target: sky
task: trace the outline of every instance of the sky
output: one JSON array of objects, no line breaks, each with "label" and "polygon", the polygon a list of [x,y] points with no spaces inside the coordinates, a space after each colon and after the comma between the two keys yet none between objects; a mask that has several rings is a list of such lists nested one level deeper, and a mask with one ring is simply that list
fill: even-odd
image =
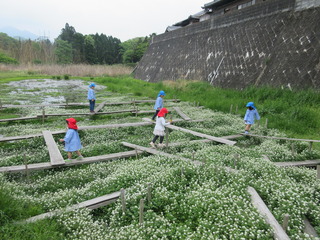
[{"label": "sky", "polygon": [[148,36],[153,33],[160,34],[165,32],[166,27],[186,19],[190,16],[201,11],[204,4],[211,2],[211,0],[206,1],[198,0],[121,0],[119,1],[113,0],[12,0],[0,0],[0,28],[9,26],[21,30],[25,30],[40,36],[45,36],[52,40],[58,37],[66,23],[75,28],[76,32],[84,34],[103,34],[117,38],[123,42],[136,37],[143,37]]}]

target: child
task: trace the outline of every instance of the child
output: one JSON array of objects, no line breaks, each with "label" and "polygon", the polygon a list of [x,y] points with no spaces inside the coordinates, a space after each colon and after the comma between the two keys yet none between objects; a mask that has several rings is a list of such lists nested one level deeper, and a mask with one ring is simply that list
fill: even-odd
[{"label": "child", "polygon": [[244,123],[246,124],[245,129],[245,134],[249,134],[250,129],[252,125],[253,123],[254,125],[254,120],[260,120],[260,117],[256,108],[253,102],[248,102],[246,106],[247,108],[247,110],[244,119]]},{"label": "child", "polygon": [[165,133],[165,126],[170,124],[169,122],[165,122],[165,118],[168,112],[169,111],[165,108],[162,108],[159,112],[156,119],[156,124],[153,132],[154,136],[153,140],[149,144],[153,147],[151,148],[155,148],[155,144],[156,140],[160,137],[160,143],[158,146],[158,147],[162,147],[164,146],[163,142]]},{"label": "child", "polygon": [[65,142],[65,151],[67,151],[68,159],[66,162],[71,162],[72,158],[72,152],[76,152],[76,153],[78,156],[77,160],[79,160],[83,159],[83,157],[80,152],[80,151],[78,150],[82,148],[79,136],[78,131],[77,132],[78,127],[76,124],[76,120],[73,118],[68,118],[70,119],[66,119],[66,121],[68,129],[64,138],[59,140],[61,142]]},{"label": "child", "polygon": [[154,106],[154,110],[156,110],[156,111],[153,117],[152,116],[152,120],[155,120],[156,117],[159,112],[163,107],[163,97],[165,96],[165,92],[161,90],[158,95]]},{"label": "child", "polygon": [[94,113],[95,102],[96,98],[94,89],[96,85],[93,83],[92,82],[89,86],[88,95],[87,99],[89,100],[90,110],[91,113]]}]

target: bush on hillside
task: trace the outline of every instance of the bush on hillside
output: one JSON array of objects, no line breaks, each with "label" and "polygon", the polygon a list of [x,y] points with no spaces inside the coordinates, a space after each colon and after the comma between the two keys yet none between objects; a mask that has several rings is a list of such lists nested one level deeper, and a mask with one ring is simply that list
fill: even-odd
[{"label": "bush on hillside", "polygon": [[2,53],[0,53],[0,63],[11,64],[18,64],[18,61],[16,59],[9,57],[6,55]]}]

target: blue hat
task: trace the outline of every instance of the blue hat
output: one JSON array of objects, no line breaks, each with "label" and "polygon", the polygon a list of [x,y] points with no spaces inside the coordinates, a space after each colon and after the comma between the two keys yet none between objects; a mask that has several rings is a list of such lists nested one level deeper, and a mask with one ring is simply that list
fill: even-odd
[{"label": "blue hat", "polygon": [[91,83],[89,86],[91,89],[91,87],[95,87],[96,86],[95,83]]},{"label": "blue hat", "polygon": [[161,95],[165,96],[165,92],[161,90],[158,95],[158,97]]},{"label": "blue hat", "polygon": [[248,102],[246,106],[247,107],[253,107],[251,108],[256,109],[256,107],[255,107],[253,102]]}]

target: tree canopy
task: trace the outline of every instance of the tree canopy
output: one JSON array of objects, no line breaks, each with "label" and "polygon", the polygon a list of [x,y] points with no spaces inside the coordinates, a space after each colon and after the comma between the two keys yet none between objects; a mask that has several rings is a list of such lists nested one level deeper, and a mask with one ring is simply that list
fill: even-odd
[{"label": "tree canopy", "polygon": [[155,34],[145,37],[139,37],[122,42],[117,38],[103,34],[94,34],[84,35],[81,33],[77,32],[75,28],[66,23],[59,36],[51,43],[49,39],[25,40],[11,38],[6,33],[0,33],[0,51],[8,58],[12,58],[13,62],[28,63],[43,63],[76,64],[80,63],[91,64],[118,64],[122,63],[127,64],[135,64],[139,62],[149,45],[150,39]]}]

